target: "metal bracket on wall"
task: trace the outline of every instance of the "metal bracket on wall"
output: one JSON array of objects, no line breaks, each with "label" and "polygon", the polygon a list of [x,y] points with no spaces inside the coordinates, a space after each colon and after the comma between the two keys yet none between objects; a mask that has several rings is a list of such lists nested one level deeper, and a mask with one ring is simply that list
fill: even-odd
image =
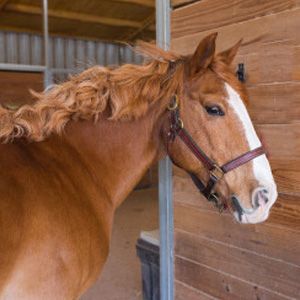
[{"label": "metal bracket on wall", "polygon": [[245,68],[244,63],[239,63],[238,66],[238,68],[236,72],[237,78],[240,80],[238,81],[245,82],[246,78],[245,77]]}]

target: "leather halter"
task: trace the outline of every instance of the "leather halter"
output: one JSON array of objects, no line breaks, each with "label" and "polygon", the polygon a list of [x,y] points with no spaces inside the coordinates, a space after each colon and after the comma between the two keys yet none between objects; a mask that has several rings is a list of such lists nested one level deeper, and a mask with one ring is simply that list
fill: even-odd
[{"label": "leather halter", "polygon": [[221,180],[225,174],[243,165],[261,155],[265,154],[265,150],[262,146],[247,152],[224,164],[225,165],[220,166],[205,154],[203,150],[198,146],[189,133],[184,127],[183,121],[180,119],[179,103],[177,95],[174,95],[168,107],[170,114],[170,128],[168,134],[168,142],[174,142],[175,138],[178,136],[185,144],[194,155],[205,167],[209,173],[209,179],[206,185],[193,173],[188,172],[197,187],[207,200],[214,203],[214,204],[221,212],[228,207],[227,202],[221,200],[218,194],[214,190],[215,186],[219,180]]}]

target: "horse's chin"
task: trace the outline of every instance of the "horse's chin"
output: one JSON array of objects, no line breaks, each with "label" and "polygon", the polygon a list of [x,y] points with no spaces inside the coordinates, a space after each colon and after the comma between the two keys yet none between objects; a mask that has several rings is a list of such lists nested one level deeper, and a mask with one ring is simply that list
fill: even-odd
[{"label": "horse's chin", "polygon": [[268,212],[258,216],[254,214],[242,214],[241,216],[236,212],[233,213],[233,214],[236,221],[241,224],[258,224],[263,222],[267,220],[269,215],[269,213]]},{"label": "horse's chin", "polygon": [[235,219],[238,223],[245,224],[257,224],[266,221],[269,215],[269,211],[270,210],[265,207],[260,207],[244,208],[237,196],[233,196],[231,197],[232,205],[234,210],[233,215]]}]

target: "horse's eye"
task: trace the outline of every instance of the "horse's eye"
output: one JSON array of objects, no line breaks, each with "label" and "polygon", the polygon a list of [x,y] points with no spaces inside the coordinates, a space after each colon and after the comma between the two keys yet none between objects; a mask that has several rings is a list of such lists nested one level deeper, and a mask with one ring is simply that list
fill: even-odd
[{"label": "horse's eye", "polygon": [[206,106],[205,108],[208,114],[214,116],[224,116],[225,114],[224,112],[219,106],[215,105],[213,106]]}]

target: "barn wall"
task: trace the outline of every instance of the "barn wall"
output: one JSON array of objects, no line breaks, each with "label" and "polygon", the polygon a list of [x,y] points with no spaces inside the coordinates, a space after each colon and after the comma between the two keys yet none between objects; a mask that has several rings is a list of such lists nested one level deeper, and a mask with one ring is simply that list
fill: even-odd
[{"label": "barn wall", "polygon": [[40,92],[44,90],[43,77],[43,73],[14,72],[0,71],[0,85],[1,89],[0,96],[0,103],[12,108],[18,107],[25,103],[27,104],[32,103],[35,101],[29,91],[29,89]]},{"label": "barn wall", "polygon": [[186,5],[190,3],[192,3],[198,0],[172,0],[171,3],[172,3],[172,7],[175,8]]},{"label": "barn wall", "polygon": [[[141,57],[136,54],[128,47],[115,43],[108,43],[90,40],[86,40],[60,37],[50,37],[49,41],[50,49],[49,53],[50,59],[50,66],[56,80],[63,80],[70,73],[75,73],[95,64],[104,65],[118,65],[124,63],[141,63]],[[24,64],[33,65],[44,65],[43,40],[42,36],[32,34],[0,31],[0,63]]]},{"label": "barn wall", "polygon": [[[106,43],[97,41],[57,37],[51,37],[49,42],[50,48],[49,54],[50,58],[50,68],[54,82],[59,82],[65,80],[70,73],[77,73],[84,69],[97,64],[102,65],[118,65],[124,63],[141,63],[141,57],[136,54],[128,47],[114,43]],[[0,63],[9,64],[36,65],[44,65],[44,57],[43,40],[42,36],[32,34],[0,31]],[[29,103],[32,99],[28,90],[31,89],[38,91],[43,91],[43,73],[14,72],[2,70],[0,73],[0,82],[2,89],[0,97],[0,102],[21,103]]]},{"label": "barn wall", "polygon": [[174,172],[175,223],[175,239],[176,299],[299,299],[300,291],[300,115],[300,0],[270,0],[264,1],[242,0],[203,0],[174,10],[172,14],[172,48],[184,54],[192,53],[200,39],[212,32],[218,31],[218,50],[225,49],[244,37],[244,43],[234,63],[236,65],[241,62],[245,64],[247,75],[247,84],[250,96],[250,113],[257,129],[264,140],[270,156],[270,160],[279,190],[279,198],[267,222],[259,225],[237,225],[229,214],[219,215],[198,193],[188,177],[176,168]]}]

